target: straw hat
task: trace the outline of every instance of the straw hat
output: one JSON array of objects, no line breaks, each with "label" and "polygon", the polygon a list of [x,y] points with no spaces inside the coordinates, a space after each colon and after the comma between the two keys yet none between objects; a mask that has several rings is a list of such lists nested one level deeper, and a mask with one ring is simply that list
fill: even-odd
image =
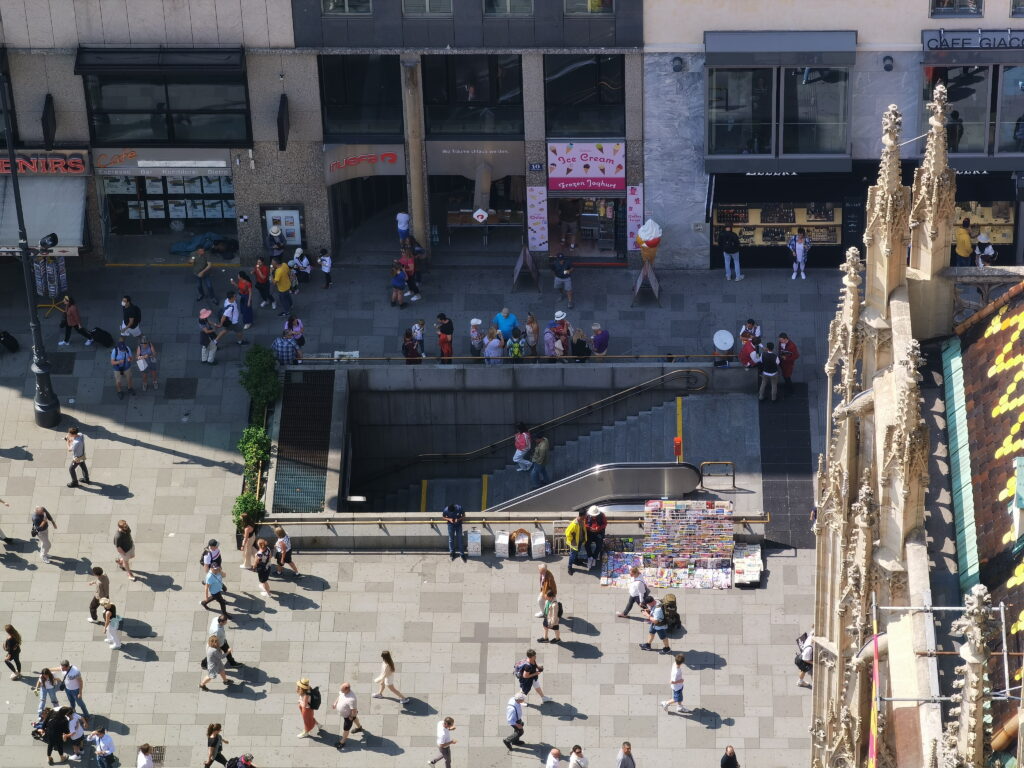
[{"label": "straw hat", "polygon": [[587,516],[597,517],[601,513],[601,508],[596,505],[591,505],[586,512]]},{"label": "straw hat", "polygon": [[482,325],[482,320],[478,318],[473,318],[470,322],[471,327],[474,326]]},{"label": "straw hat", "polygon": [[297,681],[297,687],[304,689],[310,689],[311,687],[310,682],[308,678],[302,678]]},{"label": "straw hat", "polygon": [[990,243],[989,235],[985,233],[981,233],[978,237],[978,244],[986,244]]},{"label": "straw hat", "polygon": [[281,227],[275,225],[270,228],[270,234],[275,237],[281,235]]}]

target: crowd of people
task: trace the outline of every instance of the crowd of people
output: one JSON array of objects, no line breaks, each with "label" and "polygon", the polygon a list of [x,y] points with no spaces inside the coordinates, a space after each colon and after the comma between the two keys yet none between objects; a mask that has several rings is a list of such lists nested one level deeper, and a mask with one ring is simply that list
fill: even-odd
[{"label": "crowd of people", "polygon": [[740,328],[738,336],[741,346],[738,358],[740,365],[746,368],[757,370],[759,375],[758,393],[759,399],[763,401],[770,391],[770,400],[777,401],[779,389],[779,379],[781,378],[786,392],[792,391],[792,378],[795,364],[800,355],[798,348],[785,331],[778,334],[777,342],[762,343],[761,326],[751,317]]}]

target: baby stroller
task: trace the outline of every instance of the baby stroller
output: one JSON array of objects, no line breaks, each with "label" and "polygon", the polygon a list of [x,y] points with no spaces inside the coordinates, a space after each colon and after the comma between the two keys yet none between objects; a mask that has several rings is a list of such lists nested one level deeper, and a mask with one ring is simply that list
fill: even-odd
[{"label": "baby stroller", "polygon": [[682,627],[681,618],[678,611],[676,597],[672,592],[663,596],[662,601],[662,606],[669,633]]}]

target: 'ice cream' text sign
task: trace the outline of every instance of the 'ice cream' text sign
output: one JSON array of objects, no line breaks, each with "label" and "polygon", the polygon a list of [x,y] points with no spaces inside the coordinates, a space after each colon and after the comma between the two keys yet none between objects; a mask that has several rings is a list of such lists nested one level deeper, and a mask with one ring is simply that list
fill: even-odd
[{"label": "'ice cream' text sign", "polygon": [[591,143],[573,142],[561,142],[549,143],[547,155],[548,189],[555,190],[603,191],[625,190],[625,142],[608,142]]}]

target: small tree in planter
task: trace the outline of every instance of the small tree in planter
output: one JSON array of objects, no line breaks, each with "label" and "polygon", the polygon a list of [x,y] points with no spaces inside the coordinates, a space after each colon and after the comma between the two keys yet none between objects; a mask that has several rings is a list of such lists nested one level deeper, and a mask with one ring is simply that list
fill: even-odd
[{"label": "small tree in planter", "polygon": [[263,501],[254,493],[246,491],[237,496],[231,513],[236,530],[236,539],[237,547],[241,550],[242,542],[242,534],[245,520],[248,520],[251,524],[256,525],[262,520],[265,513]]},{"label": "small tree in planter", "polygon": [[245,355],[244,366],[240,373],[240,382],[251,398],[253,416],[262,416],[263,411],[280,397],[282,388],[277,373],[277,362],[271,350],[259,345],[253,345]]},{"label": "small tree in planter", "polygon": [[257,425],[251,425],[245,428],[237,446],[243,457],[244,463],[243,477],[244,481],[243,491],[257,493],[259,476],[262,464],[270,458],[271,441],[264,427]]}]

